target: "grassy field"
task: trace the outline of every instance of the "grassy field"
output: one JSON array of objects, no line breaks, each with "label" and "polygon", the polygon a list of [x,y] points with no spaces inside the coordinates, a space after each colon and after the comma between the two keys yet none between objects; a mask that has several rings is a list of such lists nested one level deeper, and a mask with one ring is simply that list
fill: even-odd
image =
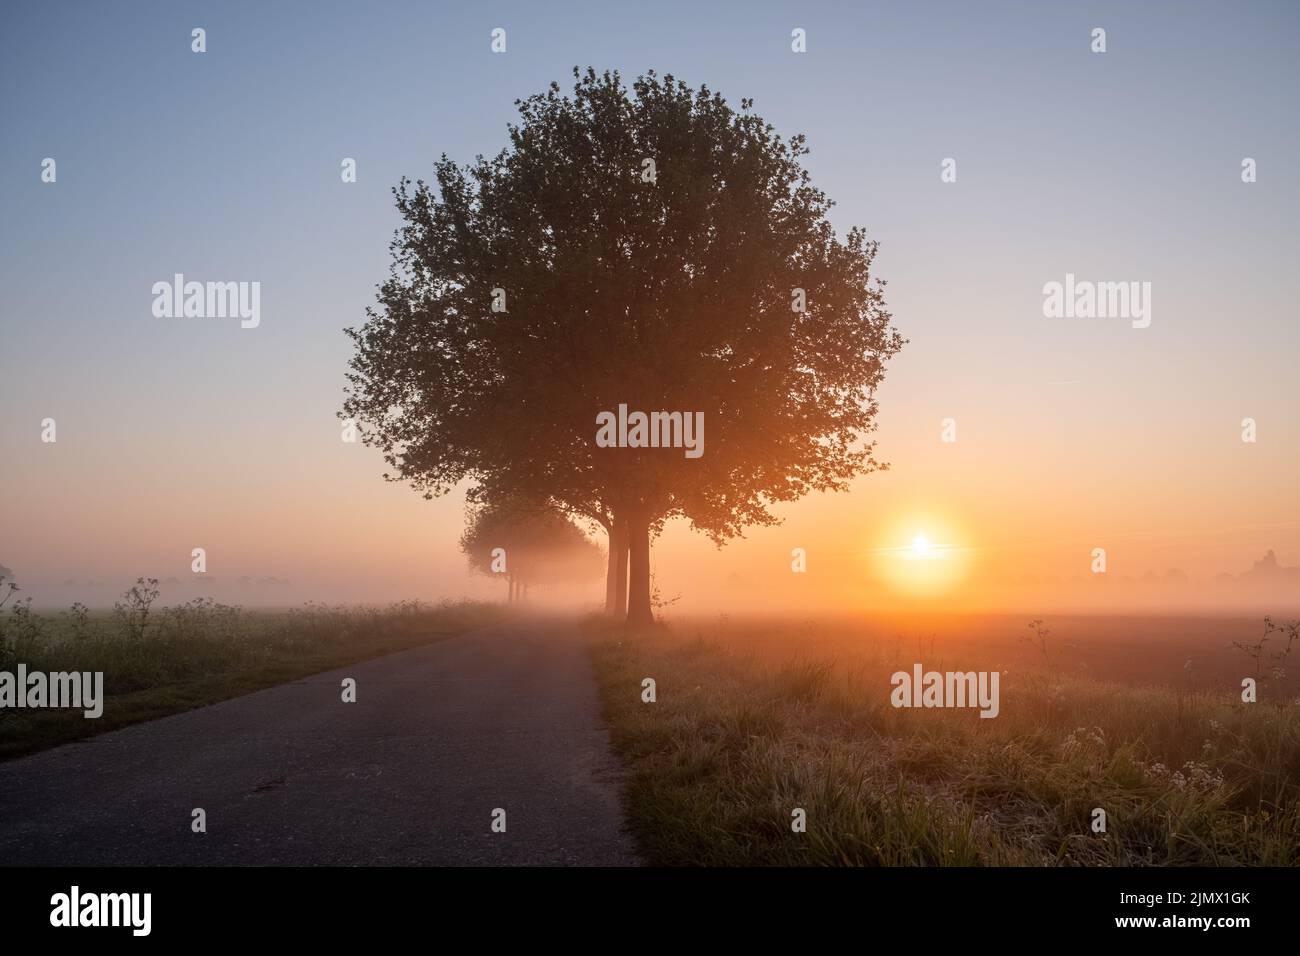
[{"label": "grassy field", "polygon": [[[1066,655],[1050,632],[1041,646],[1008,631],[1002,640],[961,640],[961,626],[950,626],[950,639],[871,636],[843,622],[750,623],[722,621],[681,623],[636,636],[594,621],[589,624],[591,647],[614,740],[628,767],[631,825],[646,859],[657,865],[1293,865],[1300,863],[1300,708],[1281,668],[1262,677],[1258,703],[1241,703],[1239,690],[1203,690],[1186,646],[1170,645],[1166,686],[1136,685],[1090,677],[1090,668],[1064,666]],[[1002,708],[997,718],[982,719],[972,710],[893,708],[890,675],[919,663],[936,670],[999,669]],[[1111,622],[1096,620],[1097,646],[1082,648],[1098,659],[1127,653]],[[1240,650],[1222,660],[1218,683],[1231,688],[1258,664]],[[1228,641],[1199,645],[1194,660],[1207,659]],[[656,702],[642,702],[642,681],[656,680]],[[1106,833],[1093,832],[1094,809],[1106,812]],[[806,832],[793,832],[794,810],[806,811]]]},{"label": "grassy field", "polygon": [[281,612],[250,611],[201,599],[170,608],[152,608],[146,581],[141,586],[112,612],[93,612],[78,605],[71,612],[40,616],[21,604],[8,606],[0,623],[0,670],[12,671],[20,661],[30,672],[103,671],[105,707],[99,719],[86,719],[80,710],[0,709],[0,761],[136,723],[195,708],[341,666],[450,637],[501,618],[500,606],[463,603],[433,606],[411,601],[386,607],[333,608],[318,604]]}]

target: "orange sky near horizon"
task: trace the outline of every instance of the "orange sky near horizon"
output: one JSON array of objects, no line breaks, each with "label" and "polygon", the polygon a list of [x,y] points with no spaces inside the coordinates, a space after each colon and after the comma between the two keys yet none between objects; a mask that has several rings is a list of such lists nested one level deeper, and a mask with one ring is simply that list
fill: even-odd
[{"label": "orange sky near horizon", "polygon": [[[851,611],[921,606],[959,610],[1019,610],[1045,606],[1119,610],[1147,606],[1232,609],[1260,604],[1259,594],[1203,587],[1215,574],[1244,572],[1270,548],[1283,565],[1300,565],[1300,531],[1294,491],[1285,478],[1300,466],[1281,441],[1243,444],[1232,422],[1219,422],[1217,468],[1199,468],[1190,478],[1183,463],[1209,457],[1210,440],[1196,423],[1171,431],[1161,449],[1130,416],[1104,423],[1078,407],[1080,389],[1023,385],[1034,401],[1017,400],[1013,418],[962,405],[954,444],[940,441],[944,401],[910,380],[927,358],[915,343],[899,357],[883,392],[879,450],[891,469],[859,479],[849,493],[819,495],[779,508],[782,525],[753,530],[720,550],[679,520],[654,544],[653,561],[659,589],[685,609],[735,608]],[[428,502],[404,485],[383,482],[380,457],[371,449],[339,442],[330,418],[315,434],[281,434],[272,422],[241,424],[177,457],[152,457],[147,436],[109,443],[94,427],[72,430],[28,457],[6,495],[24,506],[4,514],[4,562],[39,604],[66,605],[75,600],[105,604],[138,574],[177,579],[163,597],[208,594],[233,603],[283,605],[310,599],[341,602],[498,595],[495,582],[469,575],[455,545],[464,523],[460,494]],[[1186,587],[1123,585],[1123,580],[1174,570],[1189,576]],[[917,562],[907,553],[915,534],[927,536],[940,556]],[[191,547],[207,549],[208,577],[199,582],[189,569]],[[1107,575],[1090,573],[1094,547],[1107,549]],[[791,571],[793,548],[805,549],[807,572]],[[600,599],[600,583],[591,583],[589,600]]]}]

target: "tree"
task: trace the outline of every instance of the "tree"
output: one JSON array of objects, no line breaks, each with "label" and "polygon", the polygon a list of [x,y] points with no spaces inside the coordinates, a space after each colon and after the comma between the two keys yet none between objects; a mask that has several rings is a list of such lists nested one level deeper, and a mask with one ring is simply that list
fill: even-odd
[{"label": "tree", "polygon": [[[462,167],[444,155],[435,165],[436,188],[403,179],[393,192],[403,222],[394,240],[391,272],[362,328],[347,330],[356,345],[343,414],[357,420],[364,440],[382,449],[394,480],[405,480],[431,497],[469,479],[471,503],[489,494],[543,497],[606,528],[611,542],[609,574],[615,577],[623,538],[628,541],[628,622],[650,621],[650,540],[670,517],[684,517],[720,545],[750,526],[776,523],[770,507],[814,491],[842,490],[856,477],[885,466],[874,459],[875,397],[887,361],[904,344],[884,306],[883,283],[869,274],[877,248],[858,227],[839,238],[827,217],[832,204],[803,169],[804,137],[783,139],[742,100],[736,111],[719,95],[649,71],[627,88],[617,73],[575,72],[573,94],[562,96],[558,84],[517,103],[520,120],[508,127],[509,145],[494,157]],[[622,406],[644,412],[702,413],[706,440],[699,458],[665,447],[597,447],[597,418]]]},{"label": "tree", "polygon": [[[605,531],[609,545],[607,549],[606,597],[606,613],[614,616],[626,613],[628,548],[625,525],[616,522],[609,505],[598,500],[587,499],[578,493],[570,496],[573,503],[552,499],[546,504],[578,519],[589,526],[598,527]],[[476,502],[507,500],[518,492],[507,487],[503,489],[493,481],[493,476],[480,476],[480,484],[470,492],[471,506]],[[535,495],[535,489],[524,489],[524,495]]]},{"label": "tree", "polygon": [[600,549],[562,512],[550,505],[515,500],[482,505],[469,509],[466,529],[460,540],[460,548],[467,557],[472,570],[486,574],[499,575],[507,581],[510,602],[523,599],[532,586],[579,581],[599,574],[602,557]]}]

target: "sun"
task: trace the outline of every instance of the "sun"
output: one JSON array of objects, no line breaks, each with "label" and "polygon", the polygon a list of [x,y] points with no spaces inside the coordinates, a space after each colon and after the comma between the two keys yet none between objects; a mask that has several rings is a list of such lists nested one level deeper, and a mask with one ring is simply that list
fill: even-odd
[{"label": "sun", "polygon": [[956,593],[972,567],[974,548],[964,542],[963,529],[936,507],[913,506],[882,523],[873,533],[875,546],[869,550],[866,560],[871,582],[880,584],[901,597],[929,600]]}]

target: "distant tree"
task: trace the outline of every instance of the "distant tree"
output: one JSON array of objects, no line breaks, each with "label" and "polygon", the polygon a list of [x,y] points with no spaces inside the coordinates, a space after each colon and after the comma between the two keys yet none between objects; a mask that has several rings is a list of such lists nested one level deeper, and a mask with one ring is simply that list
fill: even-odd
[{"label": "distant tree", "polygon": [[[436,188],[403,179],[394,192],[403,224],[394,238],[392,270],[362,328],[347,330],[355,345],[343,415],[357,420],[365,441],[382,449],[394,480],[405,480],[431,497],[470,479],[494,494],[541,496],[604,527],[609,535],[610,600],[617,601],[620,555],[629,554],[628,621],[651,621],[650,540],[670,517],[683,516],[719,544],[752,526],[776,523],[770,507],[814,491],[842,490],[856,477],[883,467],[873,456],[877,389],[887,361],[903,344],[883,303],[883,283],[870,277],[876,246],[856,227],[840,238],[826,216],[832,203],[813,186],[799,159],[807,152],[802,135],[783,140],[742,100],[736,111],[718,94],[649,72],[627,88],[617,73],[575,72],[572,96],[561,95],[559,84],[517,103],[521,120],[509,126],[509,147],[464,167],[443,156],[435,165]],[[596,447],[597,417],[624,404],[631,411],[702,412],[705,424],[704,455],[688,459],[680,448]]]},{"label": "distant tree", "polygon": [[494,502],[469,509],[467,526],[459,544],[472,570],[499,577],[507,581],[510,602],[522,599],[531,587],[589,580],[600,573],[603,556],[600,549],[562,512],[552,505],[517,500],[504,503]]}]

